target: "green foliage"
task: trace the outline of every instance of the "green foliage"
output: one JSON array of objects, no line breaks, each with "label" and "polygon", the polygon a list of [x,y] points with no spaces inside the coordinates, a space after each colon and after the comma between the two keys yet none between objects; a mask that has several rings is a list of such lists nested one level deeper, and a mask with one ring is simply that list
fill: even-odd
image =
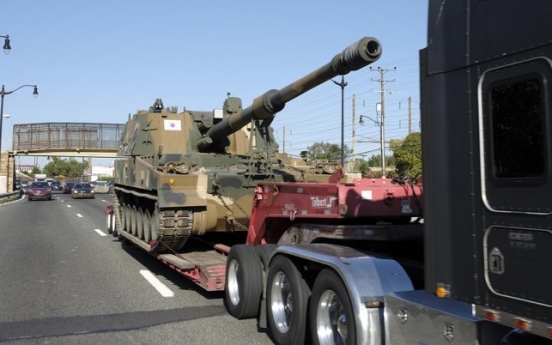
[{"label": "green foliage", "polygon": [[[373,155],[369,158],[367,162],[370,167],[381,167],[381,155],[377,154],[379,155]],[[394,166],[396,161],[394,156],[390,155],[391,156],[386,156],[386,167],[393,166]]]},{"label": "green foliage", "polygon": [[360,172],[363,177],[365,177],[369,175],[370,169],[370,165],[368,161],[361,159],[356,159],[355,162],[355,166],[357,171]]},{"label": "green foliage", "polygon": [[[337,144],[331,144],[327,142],[314,142],[311,146],[307,147],[308,152],[307,155],[307,161],[312,162],[318,160],[326,160],[330,162],[340,162],[341,154],[341,146]],[[353,152],[345,144],[344,149],[345,158]]]},{"label": "green foliage", "polygon": [[43,172],[49,176],[56,176],[63,175],[69,177],[75,177],[82,176],[84,171],[88,168],[88,162],[79,162],[73,159],[67,160],[63,160],[57,157],[52,157],[52,159],[49,163],[44,166]]},{"label": "green foliage", "polygon": [[412,132],[403,140],[391,140],[389,145],[391,150],[393,151],[393,155],[396,161],[395,165],[398,173],[401,176],[415,176],[422,173],[422,157],[421,136],[421,132]]},{"label": "green foliage", "polygon": [[[377,178],[381,177],[381,155],[372,155],[368,160],[358,159],[355,164],[357,170],[361,173],[363,177]],[[395,175],[389,169],[393,170],[395,165],[395,158],[390,155],[386,157],[386,168],[387,174]]]},{"label": "green foliage", "polygon": [[35,166],[34,166],[30,173],[28,173],[26,174],[32,177],[36,174],[41,174],[42,172],[42,171],[39,167]]}]

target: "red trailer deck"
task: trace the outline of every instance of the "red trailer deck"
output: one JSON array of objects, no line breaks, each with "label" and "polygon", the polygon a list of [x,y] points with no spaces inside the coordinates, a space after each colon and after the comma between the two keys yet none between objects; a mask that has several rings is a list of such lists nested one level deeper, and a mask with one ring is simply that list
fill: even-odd
[{"label": "red trailer deck", "polygon": [[[231,241],[218,239],[211,241],[215,236],[193,237],[189,246],[179,253],[152,254],[159,260],[208,291],[224,290],[226,259],[232,245],[238,243],[254,245],[270,243],[279,244],[304,244],[320,241],[345,240],[396,241],[422,239],[422,225],[412,222],[413,217],[422,217],[421,197],[423,190],[422,185],[399,180],[358,178],[349,183],[338,182],[345,174],[340,170],[334,174],[330,183],[260,183],[255,190],[253,209],[246,240],[241,242],[235,238]],[[108,205],[106,209],[108,216],[107,224],[108,232],[117,235],[112,205]],[[141,247],[149,246],[125,233],[124,238]]]}]

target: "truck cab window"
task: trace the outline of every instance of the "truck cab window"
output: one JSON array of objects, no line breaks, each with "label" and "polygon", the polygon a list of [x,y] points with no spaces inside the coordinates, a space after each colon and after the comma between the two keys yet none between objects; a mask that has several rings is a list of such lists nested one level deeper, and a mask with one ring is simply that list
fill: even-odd
[{"label": "truck cab window", "polygon": [[536,78],[530,78],[496,85],[491,88],[491,119],[492,161],[493,177],[499,179],[518,178],[529,178],[542,177],[545,173],[545,126],[543,102],[543,94],[540,80]]}]

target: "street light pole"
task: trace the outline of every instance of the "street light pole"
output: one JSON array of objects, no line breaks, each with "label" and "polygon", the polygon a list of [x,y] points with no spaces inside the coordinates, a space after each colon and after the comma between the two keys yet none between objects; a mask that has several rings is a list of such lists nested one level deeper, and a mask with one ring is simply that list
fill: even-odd
[{"label": "street light pole", "polygon": [[347,84],[344,80],[344,76],[341,77],[341,82],[339,83],[333,80],[331,81],[333,82],[337,85],[341,87],[341,159],[340,163],[342,168],[344,168],[344,115],[344,89]]},{"label": "street light pole", "polygon": [[[24,87],[33,87],[34,89],[33,93],[33,97],[38,97],[37,85],[23,85],[11,91],[5,91],[5,87],[3,84],[0,93],[0,163],[1,161],[1,146],[2,140],[3,122],[3,118],[4,96],[7,95],[11,94],[20,89]],[[8,179],[9,157],[8,159],[8,163],[6,166],[6,185],[8,185]],[[8,43],[9,45],[9,40]]]}]

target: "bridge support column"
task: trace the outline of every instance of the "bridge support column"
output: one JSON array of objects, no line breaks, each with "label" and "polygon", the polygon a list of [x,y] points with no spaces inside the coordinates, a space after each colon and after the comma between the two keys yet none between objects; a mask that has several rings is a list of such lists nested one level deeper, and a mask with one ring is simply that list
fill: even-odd
[{"label": "bridge support column", "polygon": [[0,156],[0,193],[7,193],[13,191],[15,170],[15,161],[14,157],[8,154],[8,151],[3,151]]}]

